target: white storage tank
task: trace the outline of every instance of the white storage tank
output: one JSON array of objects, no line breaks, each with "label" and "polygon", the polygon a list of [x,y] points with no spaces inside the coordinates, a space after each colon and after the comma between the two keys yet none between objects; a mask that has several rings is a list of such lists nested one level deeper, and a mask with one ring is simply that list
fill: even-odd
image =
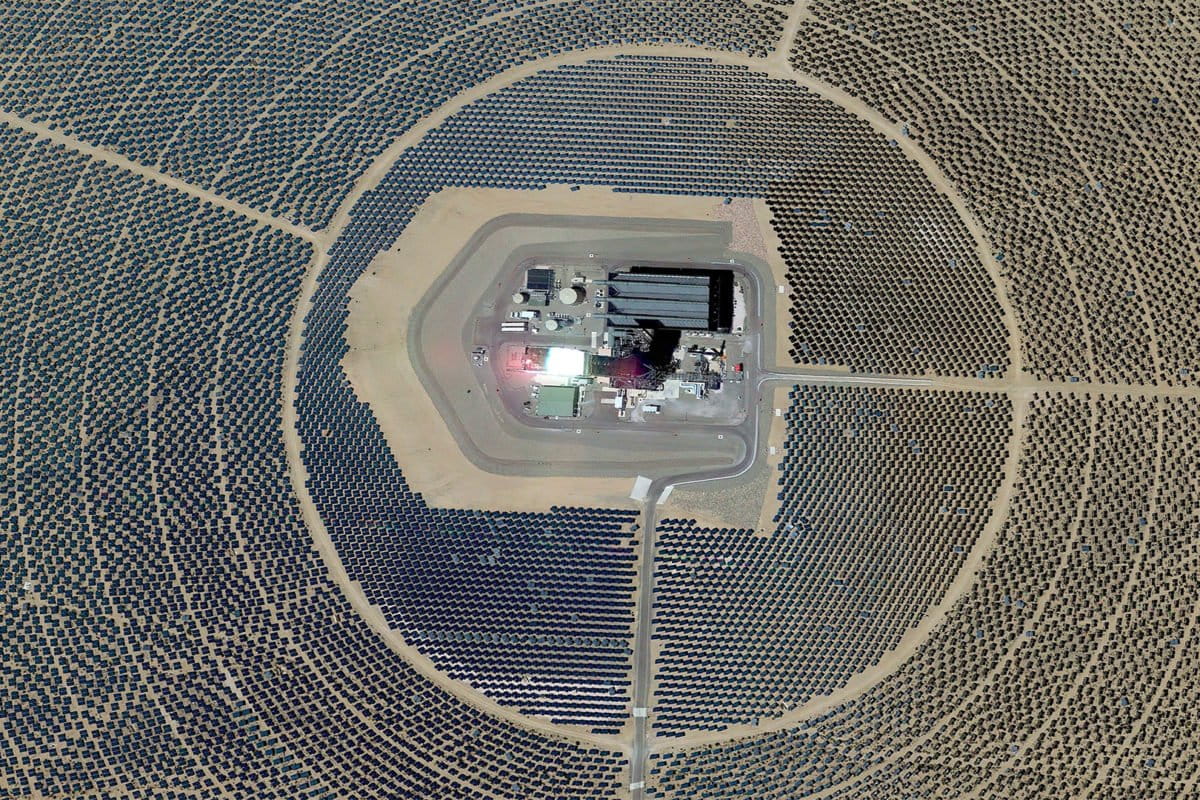
[{"label": "white storage tank", "polygon": [[583,302],[586,298],[586,289],[581,286],[568,286],[562,288],[559,292],[559,299],[561,303],[568,305],[577,305]]}]

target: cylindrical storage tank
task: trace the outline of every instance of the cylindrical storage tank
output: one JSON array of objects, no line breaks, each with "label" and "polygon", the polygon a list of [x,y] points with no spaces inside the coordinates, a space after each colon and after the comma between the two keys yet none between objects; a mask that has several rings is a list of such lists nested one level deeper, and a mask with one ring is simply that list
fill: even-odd
[{"label": "cylindrical storage tank", "polygon": [[546,330],[551,332],[559,330],[560,325],[559,320],[552,318],[547,319],[544,326]]},{"label": "cylindrical storage tank", "polygon": [[513,293],[512,298],[512,302],[517,305],[522,305],[528,302],[530,297],[528,293],[523,291],[518,291]]},{"label": "cylindrical storage tank", "polygon": [[586,297],[586,290],[581,286],[568,286],[562,288],[559,293],[559,299],[563,304],[570,305],[576,305],[582,303]]}]

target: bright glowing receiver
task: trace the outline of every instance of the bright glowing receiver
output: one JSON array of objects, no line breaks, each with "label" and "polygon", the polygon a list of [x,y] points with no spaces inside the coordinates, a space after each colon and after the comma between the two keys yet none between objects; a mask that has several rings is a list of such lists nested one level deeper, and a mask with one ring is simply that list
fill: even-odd
[{"label": "bright glowing receiver", "polygon": [[584,374],[585,360],[585,355],[584,351],[567,348],[553,347],[548,350],[543,370],[546,374],[564,377],[578,376]]}]

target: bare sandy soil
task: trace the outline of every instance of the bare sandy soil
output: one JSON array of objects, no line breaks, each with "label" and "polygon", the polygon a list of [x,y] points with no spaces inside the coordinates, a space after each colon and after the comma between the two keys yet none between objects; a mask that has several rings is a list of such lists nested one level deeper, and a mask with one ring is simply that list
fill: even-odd
[{"label": "bare sandy soil", "polygon": [[[789,387],[782,386],[775,389],[770,406],[772,415],[767,440],[766,452],[761,456],[766,475],[763,500],[755,530],[762,534],[770,534],[775,528],[774,517],[779,507],[776,479],[779,473],[779,466],[785,454],[785,439],[787,434],[786,413],[788,402],[787,394]],[[780,412],[777,416],[775,410]]]},{"label": "bare sandy soil", "polygon": [[689,486],[683,485],[673,489],[666,502],[659,506],[659,518],[694,519],[699,527],[749,529],[762,534],[770,533],[774,527],[772,519],[778,504],[773,489],[778,466],[783,456],[783,443],[786,432],[785,419],[773,415],[773,408],[782,408],[786,398],[787,387],[783,387],[765,392],[763,403],[772,415],[764,440],[760,442],[758,459],[751,471],[740,479],[720,481]]},{"label": "bare sandy soil", "polygon": [[[770,223],[771,215],[765,200],[755,200],[755,210],[757,227],[763,237],[764,249],[772,255],[769,260],[775,280],[774,296],[776,321],[773,351],[765,351],[764,355],[771,355],[775,364],[782,366],[794,364],[794,360],[789,352],[789,343],[785,321],[791,318],[790,309],[791,289],[787,281],[786,266],[780,254],[780,244],[777,234]],[[778,293],[778,287],[785,287],[784,293]],[[769,302],[769,298],[764,297],[764,303]]]}]

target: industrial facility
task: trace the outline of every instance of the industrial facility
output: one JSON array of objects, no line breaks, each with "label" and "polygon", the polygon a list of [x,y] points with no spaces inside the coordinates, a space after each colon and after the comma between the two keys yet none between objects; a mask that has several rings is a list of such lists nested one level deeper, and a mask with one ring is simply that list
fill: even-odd
[{"label": "industrial facility", "polygon": [[498,355],[492,362],[502,400],[526,419],[549,423],[556,420],[607,419],[641,423],[656,419],[724,419],[742,412],[743,363],[727,354],[743,352],[746,276],[727,265],[612,263],[590,259],[585,263],[555,264],[525,261],[507,283],[501,280],[489,324],[487,319],[477,321],[476,366],[483,366],[489,348]]}]

